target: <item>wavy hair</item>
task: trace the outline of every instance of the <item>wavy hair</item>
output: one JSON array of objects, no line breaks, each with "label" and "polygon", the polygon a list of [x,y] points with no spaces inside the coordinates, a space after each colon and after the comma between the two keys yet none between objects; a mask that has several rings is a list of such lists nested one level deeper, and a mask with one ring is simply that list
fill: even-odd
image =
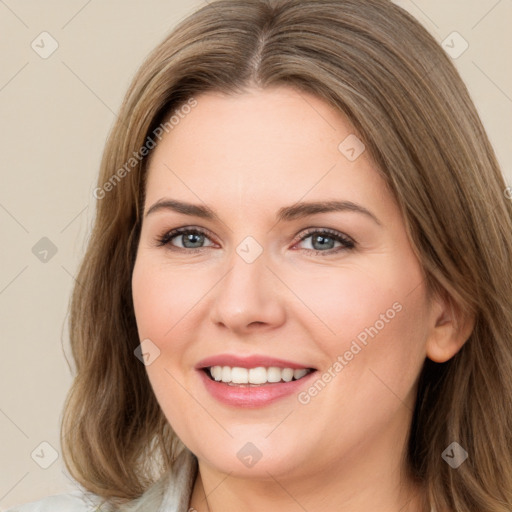
[{"label": "wavy hair", "polygon": [[[96,215],[70,304],[70,339],[76,374],[65,404],[61,432],[64,460],[72,476],[87,489],[111,503],[125,503],[140,497],[172,464],[179,442],[156,401],[144,367],[133,353],[139,344],[131,292],[131,279],[140,231],[148,156],[139,156],[169,115],[206,91],[238,94],[250,87],[289,86],[315,95],[346,115],[364,142],[369,155],[389,185],[402,212],[409,238],[426,274],[428,291],[446,294],[457,310],[475,316],[475,327],[461,350],[445,364],[427,360],[421,372],[405,460],[409,473],[424,484],[426,510],[465,512],[510,512],[512,506],[512,202],[506,198],[504,180],[495,155],[472,100],[452,61],[423,26],[404,10],[387,0],[215,0],[183,20],[148,57],[133,79],[105,147],[98,181]],[[440,455],[455,440],[470,454],[458,469],[452,469]]]}]

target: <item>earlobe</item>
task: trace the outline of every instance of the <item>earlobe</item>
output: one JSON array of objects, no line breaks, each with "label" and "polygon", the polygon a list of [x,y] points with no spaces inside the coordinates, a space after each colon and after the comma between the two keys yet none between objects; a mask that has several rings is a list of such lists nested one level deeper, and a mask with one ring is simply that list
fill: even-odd
[{"label": "earlobe", "polygon": [[462,347],[469,338],[474,328],[476,315],[464,312],[457,306],[452,299],[447,297],[435,299],[431,312],[431,329],[427,341],[426,352],[428,358],[435,362],[444,363],[453,357]]}]

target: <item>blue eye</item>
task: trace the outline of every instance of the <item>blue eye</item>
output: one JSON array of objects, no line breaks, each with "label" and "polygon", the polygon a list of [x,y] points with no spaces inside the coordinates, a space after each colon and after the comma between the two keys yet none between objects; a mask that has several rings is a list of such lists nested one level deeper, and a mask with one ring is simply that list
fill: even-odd
[{"label": "blue eye", "polygon": [[[301,250],[313,250],[317,254],[323,253],[324,254],[329,254],[336,253],[340,251],[354,248],[355,244],[353,240],[342,234],[334,230],[313,228],[315,229],[310,230],[300,238],[299,243],[303,242],[308,239],[312,239],[309,244],[311,248],[301,248]],[[339,246],[335,246],[336,242]]]},{"label": "blue eye", "polygon": [[[203,249],[205,240],[209,240],[205,232],[196,228],[195,229],[185,228],[181,228],[170,231],[162,237],[158,239],[158,245],[161,246],[168,245],[182,249],[188,249],[192,250],[197,249]],[[177,245],[170,242],[175,239],[182,243]],[[210,246],[214,245],[212,242]]]},{"label": "blue eye", "polygon": [[[343,250],[352,249],[355,247],[355,242],[351,239],[343,234],[333,230],[327,229],[312,228],[305,233],[299,240],[299,244],[306,240],[311,239],[309,248],[300,248],[300,250],[312,251],[316,254],[321,255],[336,253]],[[215,245],[211,240],[207,232],[198,228],[178,228],[167,233],[157,239],[157,246],[168,246],[173,250],[184,250],[188,252],[195,252]]]}]

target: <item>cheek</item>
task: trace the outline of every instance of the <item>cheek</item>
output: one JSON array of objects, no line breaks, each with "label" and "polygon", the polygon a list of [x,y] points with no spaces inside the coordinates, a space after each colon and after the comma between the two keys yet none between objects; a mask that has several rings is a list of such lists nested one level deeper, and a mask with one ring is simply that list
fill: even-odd
[{"label": "cheek", "polygon": [[194,277],[194,272],[181,269],[174,269],[162,264],[153,264],[142,258],[137,260],[133,273],[132,282],[132,290],[135,314],[140,338],[153,338],[157,344],[163,340],[168,338],[171,332],[176,329],[179,323],[186,321],[185,317],[204,295],[207,290],[207,283]]},{"label": "cheek", "polygon": [[[145,254],[136,260],[132,278],[132,295],[139,336],[141,340],[150,339],[161,353],[146,367],[148,377],[156,397],[167,419],[174,429],[182,433],[182,440],[187,441],[187,421],[201,421],[200,412],[190,406],[190,396],[186,391],[186,382],[179,366],[187,340],[179,341],[181,336],[176,336],[177,332],[186,326],[187,314],[205,292],[192,285],[190,276],[190,272],[178,271],[161,264],[153,264]],[[187,415],[182,413],[187,408]],[[171,345],[167,340],[173,340]]]},{"label": "cheek", "polygon": [[317,346],[323,352],[325,369],[340,378],[335,378],[331,400],[349,400],[345,393],[349,390],[361,400],[366,393],[370,404],[373,400],[371,395],[379,396],[382,390],[386,396],[388,386],[404,397],[409,394],[426,356],[427,317],[424,282],[420,266],[413,258],[397,259],[393,262],[388,260],[381,266],[375,264],[341,269],[337,271],[325,269],[305,279],[296,277],[292,287],[313,314],[304,314],[304,305],[300,316],[296,310],[293,319],[299,319],[303,328],[310,332]]},{"label": "cheek", "polygon": [[[426,341],[428,330],[426,311],[427,306],[425,285],[419,267],[407,264],[402,266],[387,266],[387,271],[379,274],[366,272],[351,275],[337,283],[331,283],[331,297],[336,297],[334,287],[344,286],[344,291],[334,305],[324,300],[323,307],[327,320],[333,326],[336,333],[335,342],[325,343],[325,349],[329,354],[331,361],[335,361],[341,355],[344,368],[342,372],[343,376],[339,381],[339,395],[350,401],[345,392],[357,398],[362,413],[369,406],[381,410],[383,417],[397,405],[396,396],[407,400],[413,397],[412,389],[426,356]],[[333,337],[326,337],[326,342]]]},{"label": "cheek", "polygon": [[[354,419],[364,417],[368,429],[375,429],[375,433],[395,416],[408,411],[402,404],[414,399],[414,385],[426,356],[425,343],[428,324],[425,312],[426,305],[424,283],[419,266],[402,262],[395,265],[386,265],[386,273],[360,268],[345,269],[341,272],[331,272],[330,278],[317,279],[311,278],[301,287],[297,279],[295,289],[300,297],[307,298],[307,304],[322,321],[309,314],[300,316],[295,312],[294,319],[300,318],[302,328],[307,329],[324,355],[322,370],[318,377],[326,384],[314,383],[299,396],[299,403],[308,404],[310,415],[308,421],[311,429],[322,428],[327,413],[334,424],[339,420],[339,416],[344,414],[348,436],[356,437],[362,426]],[[334,444],[339,442],[334,432],[328,441]],[[316,418],[312,411],[317,411]]]},{"label": "cheek", "polygon": [[[363,340],[376,331],[392,331],[396,334],[400,331],[409,330],[415,316],[420,316],[425,306],[423,299],[423,279],[419,266],[410,261],[403,261],[391,266],[388,260],[381,270],[378,265],[358,266],[337,269],[327,268],[288,276],[288,281],[301,303],[296,307],[301,307],[304,314],[304,304],[310,313],[299,315],[297,311],[294,317],[311,324],[315,323],[317,332],[322,334],[321,338],[336,345],[341,340],[358,338]],[[393,329],[388,328],[393,325]]]}]

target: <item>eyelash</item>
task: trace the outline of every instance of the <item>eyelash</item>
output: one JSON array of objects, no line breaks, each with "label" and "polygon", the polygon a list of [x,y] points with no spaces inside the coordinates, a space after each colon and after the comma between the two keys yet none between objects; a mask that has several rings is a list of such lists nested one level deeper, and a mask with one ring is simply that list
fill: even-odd
[{"label": "eyelash", "polygon": [[[326,228],[308,228],[294,244],[302,242],[313,234],[318,234],[323,235],[327,238],[331,238],[341,243],[342,246],[326,250],[306,249],[297,249],[305,251],[312,252],[316,255],[324,256],[325,255],[330,255],[347,250],[354,249],[356,245],[355,241],[342,233]],[[211,237],[207,231],[199,228],[179,228],[172,230],[157,238],[157,247],[168,246],[170,250],[183,251],[190,253],[198,253],[208,247],[190,248],[185,248],[173,246],[170,242],[174,238],[179,235],[190,234],[204,235],[210,239]]]}]

